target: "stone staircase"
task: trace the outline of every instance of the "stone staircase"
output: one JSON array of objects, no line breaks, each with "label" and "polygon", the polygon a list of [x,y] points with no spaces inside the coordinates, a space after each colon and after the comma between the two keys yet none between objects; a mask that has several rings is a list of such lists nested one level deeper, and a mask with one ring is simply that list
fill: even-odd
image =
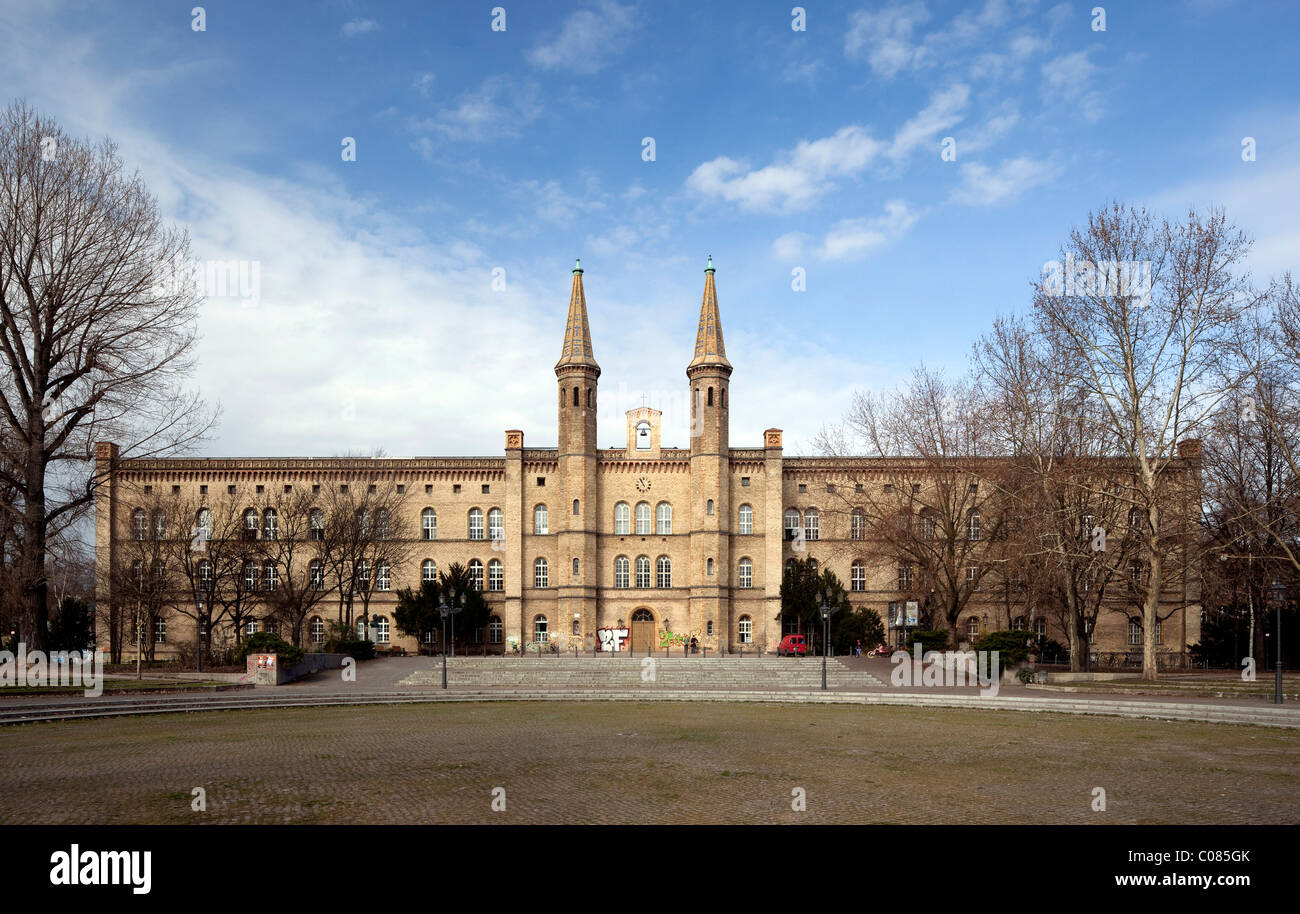
[{"label": "stone staircase", "polygon": [[[653,657],[650,665],[646,657],[616,656],[578,657],[558,655],[524,657],[465,657],[447,658],[448,686],[455,688],[621,689],[642,688],[725,690],[821,689],[821,658],[749,658]],[[830,659],[827,670],[828,687],[835,689],[881,688],[885,683],[870,673],[850,669],[838,660]],[[401,680],[401,686],[424,687],[441,686],[442,658],[430,658],[429,666]]]}]

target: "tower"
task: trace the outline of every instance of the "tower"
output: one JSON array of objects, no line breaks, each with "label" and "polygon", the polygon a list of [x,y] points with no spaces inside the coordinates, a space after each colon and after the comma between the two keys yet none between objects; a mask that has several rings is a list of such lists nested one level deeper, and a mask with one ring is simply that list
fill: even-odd
[{"label": "tower", "polygon": [[[573,271],[572,289],[561,356],[555,367],[559,395],[557,464],[562,499],[558,507],[556,573],[558,612],[555,634],[568,634],[576,629],[578,639],[595,638],[598,572],[596,558],[598,508],[597,499],[597,379],[602,371],[594,358],[583,284],[583,271],[578,260]],[[531,632],[531,620],[524,620],[525,632]]]},{"label": "tower", "polygon": [[723,652],[728,648],[730,628],[730,589],[731,563],[729,541],[732,526],[728,404],[728,390],[732,366],[726,357],[714,279],[715,270],[710,256],[707,267],[694,356],[687,368],[691,407],[691,596],[691,630],[701,632],[704,642]]}]

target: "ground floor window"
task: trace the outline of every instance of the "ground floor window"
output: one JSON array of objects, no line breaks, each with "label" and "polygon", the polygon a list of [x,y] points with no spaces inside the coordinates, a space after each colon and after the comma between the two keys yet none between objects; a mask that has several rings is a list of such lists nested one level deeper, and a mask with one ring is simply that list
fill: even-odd
[{"label": "ground floor window", "polygon": [[980,633],[980,622],[979,618],[975,616],[971,616],[968,620],[967,626],[968,630],[968,639],[972,641],[978,638]]},{"label": "ground floor window", "polygon": [[502,643],[503,628],[501,619],[496,616],[491,616],[488,627],[489,637],[489,643],[494,644],[498,644]]},{"label": "ground floor window", "polygon": [[162,618],[157,618],[155,624],[154,642],[158,643],[165,643],[166,639],[166,620]]},{"label": "ground floor window", "polygon": [[383,644],[389,643],[389,620],[384,616],[375,616],[376,638],[376,642]]},{"label": "ground floor window", "polygon": [[544,643],[548,641],[548,619],[543,615],[537,615],[534,620],[534,641],[538,643]]},{"label": "ground floor window", "polygon": [[312,642],[316,644],[323,643],[325,628],[323,620],[317,616],[312,618],[310,625],[310,634]]},{"label": "ground floor window", "polygon": [[740,617],[738,627],[738,635],[740,643],[745,644],[752,643],[752,619],[746,615]]},{"label": "ground floor window", "polygon": [[248,635],[256,634],[258,630],[258,623],[255,621],[249,621],[246,625],[245,630],[245,634]]}]

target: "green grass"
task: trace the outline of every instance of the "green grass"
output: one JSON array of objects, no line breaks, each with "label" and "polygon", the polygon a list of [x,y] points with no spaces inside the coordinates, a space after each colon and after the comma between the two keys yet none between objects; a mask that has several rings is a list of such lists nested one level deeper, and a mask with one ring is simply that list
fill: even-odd
[{"label": "green grass", "polygon": [[[115,679],[105,678],[103,685],[103,694],[120,694],[210,690],[243,686],[227,682]],[[0,700],[6,697],[41,695],[71,695],[84,694],[87,689],[83,686],[25,686],[0,688]]]}]

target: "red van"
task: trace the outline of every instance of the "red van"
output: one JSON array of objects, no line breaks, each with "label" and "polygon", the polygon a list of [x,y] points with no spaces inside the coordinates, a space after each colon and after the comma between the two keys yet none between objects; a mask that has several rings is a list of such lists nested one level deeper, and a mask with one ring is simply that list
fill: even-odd
[{"label": "red van", "polygon": [[799,656],[806,655],[808,650],[805,635],[791,634],[783,637],[777,648],[778,656],[788,655],[795,656]]}]

